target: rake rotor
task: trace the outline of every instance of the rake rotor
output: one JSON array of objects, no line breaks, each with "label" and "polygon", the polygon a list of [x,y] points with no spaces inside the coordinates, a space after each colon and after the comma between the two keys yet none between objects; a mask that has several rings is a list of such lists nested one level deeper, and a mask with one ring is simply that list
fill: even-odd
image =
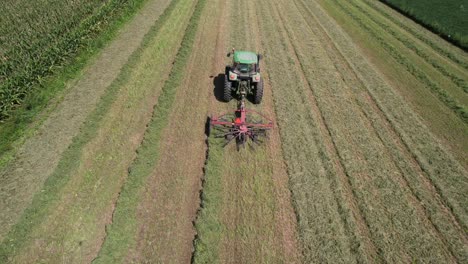
[{"label": "rake rotor", "polygon": [[263,139],[267,137],[267,132],[274,127],[272,121],[256,111],[250,110],[246,110],[244,100],[241,100],[238,109],[233,113],[226,113],[219,116],[213,116],[210,120],[210,125],[216,132],[215,137],[221,138],[225,138],[226,141],[224,146],[228,145],[231,142],[235,140],[238,150],[246,145],[250,141],[256,144],[259,144],[263,143]]}]

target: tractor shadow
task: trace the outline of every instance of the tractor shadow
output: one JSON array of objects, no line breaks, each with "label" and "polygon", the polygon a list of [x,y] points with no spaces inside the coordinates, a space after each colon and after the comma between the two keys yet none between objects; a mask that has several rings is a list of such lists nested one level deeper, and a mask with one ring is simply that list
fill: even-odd
[{"label": "tractor shadow", "polygon": [[213,84],[214,88],[213,89],[213,93],[217,101],[221,102],[226,103],[223,98],[224,94],[224,78],[225,74],[219,74],[213,78]]}]

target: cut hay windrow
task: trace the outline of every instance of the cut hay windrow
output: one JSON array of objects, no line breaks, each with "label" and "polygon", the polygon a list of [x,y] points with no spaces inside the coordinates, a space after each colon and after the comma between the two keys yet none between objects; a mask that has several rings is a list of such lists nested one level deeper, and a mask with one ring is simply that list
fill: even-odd
[{"label": "cut hay windrow", "polygon": [[422,70],[411,62],[411,61],[404,56],[380,34],[373,28],[365,22],[365,18],[361,17],[358,13],[354,12],[345,6],[344,2],[338,1],[336,3],[342,10],[346,14],[360,25],[360,27],[368,31],[393,58],[409,72],[415,77],[425,84],[427,88],[437,96],[440,100],[442,102],[458,116],[463,122],[468,123],[468,111],[465,106],[459,103],[457,99],[453,98],[440,84],[436,82]]},{"label": "cut hay windrow", "polygon": [[403,34],[394,30],[392,26],[389,26],[389,23],[383,20],[379,17],[371,13],[367,8],[370,8],[366,5],[363,5],[359,3],[351,1],[353,2],[347,2],[352,6],[353,6],[363,14],[365,14],[369,20],[373,22],[377,25],[383,30],[388,33],[403,44],[409,49],[413,51],[421,58],[433,67],[440,72],[440,74],[448,77],[454,84],[461,89],[466,93],[468,93],[468,80],[460,76],[452,69],[447,67],[447,63],[436,59],[433,54],[424,49],[419,45]]},{"label": "cut hay windrow", "polygon": [[[98,256],[92,263],[124,262],[130,248],[136,243],[135,239],[135,235],[137,231],[137,209],[139,194],[147,177],[149,177],[160,157],[159,154],[162,137],[162,132],[164,128],[170,122],[169,117],[176,95],[177,88],[182,84],[183,76],[195,40],[195,36],[203,9],[205,5],[206,0],[198,0],[196,3],[185,31],[182,41],[175,58],[169,78],[165,82],[157,103],[154,108],[152,118],[147,127],[144,138],[140,146],[137,150],[137,156],[128,170],[128,178],[120,194],[114,211],[112,224],[107,227],[107,235]],[[174,0],[169,6],[163,17],[170,16],[179,3],[185,3],[180,0]]]},{"label": "cut hay windrow", "polygon": [[437,229],[441,237],[445,243],[449,244],[448,249],[459,259],[464,259],[464,249],[463,240],[460,236],[461,228],[453,215],[445,212],[449,211],[445,200],[441,199],[434,187],[430,187],[431,183],[414,158],[411,152],[399,136],[399,134],[392,125],[367,90],[366,84],[359,79],[354,69],[349,64],[345,56],[334,43],[326,31],[332,28],[322,26],[323,21],[317,18],[316,14],[320,14],[315,6],[310,8],[303,1],[299,0],[301,11],[305,16],[315,18],[312,20],[308,21],[309,26],[315,29],[314,32],[322,43],[329,43],[328,48],[328,53],[340,71],[341,76],[353,87],[360,87],[356,90],[355,101],[361,107],[364,114],[371,122],[372,126],[375,130],[401,172],[403,185],[408,188],[414,198],[417,202],[426,205],[421,209],[427,216],[432,225]]},{"label": "cut hay windrow", "polygon": [[[431,241],[434,236],[430,224],[426,223],[423,216],[414,214],[412,198],[398,179],[402,176],[397,170],[382,144],[380,139],[372,128],[369,121],[355,101],[353,92],[358,87],[354,87],[339,74],[341,70],[333,61],[333,53],[327,50],[327,45],[307,29],[305,37],[298,42],[301,32],[296,28],[305,21],[297,16],[291,16],[298,11],[292,8],[283,10],[286,17],[289,11],[289,21],[284,23],[303,68],[317,102],[337,149],[341,161],[348,175],[360,210],[361,210],[380,258],[390,262],[398,260],[403,253],[419,258],[425,256],[427,251],[431,251],[434,258],[444,259],[450,257],[445,251],[443,244],[439,241],[435,241],[431,244],[426,244],[428,248],[414,249],[407,248],[398,241],[410,239],[427,243]],[[391,220],[386,217],[390,212],[394,212],[390,218],[402,224],[398,227],[389,228]],[[307,50],[314,50],[314,56],[307,56]],[[392,237],[402,237],[393,241]],[[392,191],[381,191],[381,188]],[[346,199],[340,202],[346,204]],[[401,200],[395,201],[396,196]],[[412,215],[411,220],[406,217]],[[387,236],[389,239],[380,239]]]},{"label": "cut hay windrow", "polygon": [[468,30],[466,26],[468,22],[468,18],[466,15],[466,0],[460,0],[443,1],[435,0],[417,1],[399,0],[379,0],[390,7],[398,11],[417,22],[446,40],[466,51],[468,50]]},{"label": "cut hay windrow", "polygon": [[450,44],[442,39],[438,39],[435,35],[429,36],[427,35],[432,34],[422,28],[419,24],[413,23],[408,23],[410,19],[395,11],[383,4],[378,1],[370,0],[364,0],[364,3],[373,9],[378,12],[384,17],[391,21],[396,25],[410,33],[421,41],[429,46],[442,55],[448,58],[468,71],[468,56],[462,50],[454,51]]},{"label": "cut hay windrow", "polygon": [[[127,63],[102,97],[98,106],[87,118],[80,133],[74,138],[70,146],[63,154],[57,167],[34,197],[31,203],[0,245],[0,260],[25,262],[29,252],[41,246],[33,243],[35,233],[52,228],[41,235],[41,240],[46,240],[60,248],[60,252],[69,249],[65,256],[42,250],[33,257],[48,262],[56,262],[57,258],[70,260],[80,253],[64,247],[64,240],[73,241],[78,231],[80,237],[89,236],[83,243],[80,242],[80,250],[98,250],[91,245],[104,233],[104,224],[101,229],[85,230],[66,227],[76,221],[86,221],[83,225],[95,226],[98,221],[102,223],[103,211],[113,210],[111,204],[120,190],[124,175],[120,172],[127,170],[135,152],[129,151],[137,142],[128,141],[129,134],[143,133],[147,124],[137,120],[148,117],[147,123],[150,118],[147,112],[143,118],[141,113],[152,106],[171,69],[159,67],[161,60],[171,65],[189,20],[193,7],[187,4],[188,0],[173,1],[172,8],[166,8],[157,21],[153,22],[149,31],[145,36],[139,48],[132,54]],[[73,179],[82,179],[84,184],[75,187],[80,195],[79,201],[71,203],[64,202],[67,196],[66,189],[73,185]],[[90,159],[86,164],[92,167],[86,172],[80,169],[83,165],[82,159]],[[67,207],[68,213],[56,215],[58,206]],[[94,154],[84,155],[92,144],[96,146]],[[87,210],[92,202],[94,213]],[[99,186],[103,188],[97,193],[94,188]],[[80,217],[83,213],[89,217],[84,218]],[[55,215],[54,219],[51,223],[51,215]],[[178,2],[181,8],[174,7]],[[95,184],[104,181],[103,185]],[[115,115],[115,111],[122,115]]]},{"label": "cut hay windrow", "polygon": [[[287,191],[287,174],[285,170],[280,170],[276,165],[281,162],[282,155],[279,155],[279,137],[273,129],[269,138],[260,145],[253,144],[237,151],[233,144],[223,147],[224,139],[217,139],[215,133],[210,133],[208,158],[205,169],[202,194],[202,203],[195,225],[197,233],[193,263],[223,263],[233,261],[244,263],[276,263],[299,262],[299,257],[295,247],[295,221],[290,202],[278,194]],[[258,11],[263,4],[255,1],[242,0],[240,1],[219,1],[230,4],[225,8],[229,20],[225,36],[227,43],[221,43],[217,55],[223,49],[216,65],[216,71],[223,72],[224,65],[233,61],[223,55],[232,48],[260,53],[264,51],[262,46],[260,22],[264,19]],[[270,118],[274,119],[271,90],[266,76],[270,71],[262,61],[260,65],[265,82],[265,93],[261,104],[246,101],[246,108],[269,114]],[[232,100],[230,104],[221,104],[213,100],[213,108],[228,111],[238,103]],[[284,219],[284,211],[292,212]],[[238,24],[239,20],[250,22]],[[240,13],[235,10],[245,10]]]},{"label": "cut hay windrow", "polygon": [[[278,1],[270,5],[265,1],[256,8],[261,18],[260,23],[262,43],[265,53],[265,62],[268,68],[272,88],[285,161],[288,169],[290,187],[298,222],[298,230],[300,247],[305,263],[322,262],[338,262],[342,261],[350,263],[366,259],[366,256],[359,256],[356,245],[360,244],[360,238],[356,236],[355,221],[348,204],[342,202],[345,196],[339,189],[343,188],[343,182],[333,177],[334,166],[321,139],[321,134],[318,122],[317,115],[309,100],[307,83],[301,81],[301,69],[292,50],[292,42],[284,28],[285,20],[280,15]],[[282,69],[291,69],[286,72]]]}]

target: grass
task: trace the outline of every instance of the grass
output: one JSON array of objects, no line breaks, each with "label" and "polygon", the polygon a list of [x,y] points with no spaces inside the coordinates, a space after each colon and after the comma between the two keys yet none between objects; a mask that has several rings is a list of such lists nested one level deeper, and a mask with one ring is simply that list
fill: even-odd
[{"label": "grass", "polygon": [[[370,20],[376,24],[382,29],[399,41],[407,48],[415,52],[418,56],[429,64],[435,69],[440,72],[441,75],[446,76],[458,87],[468,94],[468,84],[466,78],[466,73],[463,77],[464,72],[461,72],[447,64],[447,62],[439,60],[435,55],[432,49],[425,49],[423,45],[418,44],[414,44],[414,40],[403,32],[393,28],[395,27],[388,26],[389,22],[383,19],[383,17],[372,13],[372,9],[369,9],[367,5],[355,2],[350,2],[351,6],[354,6],[358,10],[367,16]],[[465,97],[465,94],[460,95]]]},{"label": "grass", "polygon": [[0,69],[0,120],[8,118],[13,110],[22,104],[24,97],[30,93],[36,93],[41,87],[42,78],[54,73],[55,68],[60,67],[73,59],[77,52],[87,48],[90,42],[117,21],[120,16],[140,5],[141,1],[110,1],[106,2],[85,0],[70,2],[37,1],[33,3],[17,0],[2,5],[3,21],[0,28],[2,32],[2,61]]},{"label": "grass", "polygon": [[[384,88],[387,85],[379,84],[377,79],[373,78],[370,75],[364,74],[361,79],[366,82],[370,82],[366,86],[396,130],[400,136],[416,158],[424,170],[437,187],[442,193],[449,192],[451,195],[442,194],[446,201],[456,213],[460,219],[466,218],[464,212],[458,201],[462,201],[467,198],[461,192],[461,187],[465,182],[465,171],[438,142],[425,126],[424,127],[408,106],[405,106],[397,101],[402,100],[397,96],[392,94],[392,89]],[[355,60],[356,67],[364,67],[361,59],[355,58],[350,56],[351,52],[347,51],[346,56]],[[466,219],[460,221],[466,225]],[[464,126],[459,124],[458,126]]]},{"label": "grass", "polygon": [[[448,251],[459,259],[463,259],[466,257],[459,225],[466,229],[466,214],[458,203],[458,199],[465,200],[466,196],[462,195],[462,190],[467,183],[464,178],[466,173],[452,157],[440,146],[438,142],[422,125],[418,123],[417,118],[409,107],[397,102],[402,99],[392,93],[387,84],[379,84],[378,79],[372,78],[369,73],[371,70],[369,66],[365,66],[363,60],[356,55],[355,51],[337,44],[355,72],[362,72],[358,75],[382,112],[384,119],[388,119],[389,123],[395,131],[393,137],[382,125],[381,121],[376,120],[374,110],[366,109],[365,105],[361,104],[366,115],[372,120],[372,124],[395,161],[403,178],[401,184],[406,185],[412,196],[421,203],[425,205],[422,209],[435,229],[441,233],[441,240],[448,247]],[[349,39],[343,38],[343,33],[330,31],[338,43],[349,43]],[[401,140],[402,146],[395,148],[392,138],[397,141]],[[407,161],[413,157],[418,165],[410,165]],[[405,154],[404,147],[410,152]],[[349,24],[348,20],[340,21]],[[444,171],[443,177],[439,172]],[[402,139],[394,139],[398,136]]]},{"label": "grass", "polygon": [[352,9],[345,8],[345,3],[338,1],[337,4],[347,15],[358,23],[360,27],[368,31],[375,40],[379,42],[383,49],[391,55],[396,61],[421,82],[449,108],[455,113],[456,113],[463,122],[468,123],[468,113],[466,107],[458,101],[458,99],[454,97],[439,83],[433,80],[433,77],[428,75],[425,71],[421,69],[421,65],[414,64],[409,58],[401,54],[399,49],[390,43],[388,39],[384,38],[377,29],[366,23],[367,18],[363,17],[359,12],[352,12]]},{"label": "grass", "polygon": [[171,17],[172,11],[174,7],[170,9],[166,9],[156,23],[145,37],[139,49],[133,54],[117,79],[106,92],[97,108],[90,116],[85,123],[82,132],[74,139],[69,149],[66,150],[57,168],[51,176],[46,181],[40,193],[36,194],[31,205],[26,210],[18,223],[12,229],[0,246],[0,255],[4,261],[20,253],[20,251],[31,238],[31,234],[36,227],[42,224],[45,219],[50,213],[50,208],[61,199],[62,191],[70,180],[73,171],[80,167],[83,148],[95,137],[112,105],[116,99],[123,85],[129,82],[133,69],[140,61],[141,57],[149,46],[154,44],[154,39],[159,33],[163,27]]},{"label": "grass", "polygon": [[[355,87],[350,84],[342,69],[333,60],[341,58],[335,58],[323,41],[316,41],[322,46],[314,43],[306,37],[302,42],[293,42],[300,61],[304,66],[306,77],[312,85],[312,90],[317,100],[318,106],[328,127],[337,149],[341,161],[349,177],[359,207],[370,230],[371,235],[382,259],[389,261],[395,261],[405,254],[419,258],[425,255],[425,251],[432,252],[434,258],[444,259],[446,255],[438,241],[419,251],[403,247],[399,241],[411,238],[417,241],[429,242],[434,234],[420,232],[431,226],[422,223],[423,218],[413,213],[413,205],[410,198],[406,196],[406,188],[397,180],[400,176],[375,133],[354,98],[355,96],[350,88]],[[315,67],[304,51],[311,48],[315,51],[315,60],[321,61],[320,68]],[[384,208],[391,213],[391,218],[402,225],[398,227],[393,227],[390,221],[384,216],[389,214]],[[294,34],[294,23],[300,23],[299,19],[291,19],[290,31]],[[397,235],[403,238],[395,241],[390,240]],[[396,202],[392,196],[402,198]],[[411,221],[405,216],[412,215]],[[333,70],[337,72],[338,76],[332,74]],[[386,192],[386,190],[391,188],[392,192]],[[389,239],[381,239],[388,236]]]},{"label": "grass", "polygon": [[209,150],[205,168],[205,173],[203,181],[203,189],[201,199],[201,208],[199,212],[195,223],[195,227],[197,231],[197,235],[194,241],[195,251],[193,257],[193,263],[220,263],[220,258],[219,254],[222,238],[222,234],[226,232],[225,226],[219,217],[219,213],[222,209],[222,199],[224,191],[222,183],[223,168],[222,164],[224,154],[221,145],[224,144],[224,140],[211,137],[208,140]]},{"label": "grass", "polygon": [[[195,243],[194,263],[210,263],[223,262],[228,259],[236,259],[242,262],[258,261],[269,263],[282,261],[284,253],[280,251],[278,243],[278,235],[275,230],[276,224],[275,214],[277,210],[275,203],[274,190],[272,180],[272,171],[265,148],[258,147],[254,150],[246,149],[236,152],[235,146],[231,145],[222,148],[224,141],[210,136],[209,143],[209,154],[205,169],[205,177],[203,182],[202,203],[195,225],[197,232]],[[224,152],[233,152],[228,155]]]},{"label": "grass", "polygon": [[[465,150],[468,145],[464,143],[468,127],[461,124],[462,121],[435,96],[433,96],[424,83],[422,83],[403,67],[389,54],[384,51],[379,42],[375,41],[366,30],[361,29],[360,26],[346,15],[339,6],[329,1],[322,1],[323,6],[339,23],[350,36],[355,43],[364,51],[372,63],[378,68],[380,72],[385,74],[385,77],[400,94],[405,97],[407,102],[420,116],[425,124],[438,138],[442,139],[455,157],[463,164],[467,164],[468,159],[465,156]],[[441,39],[421,27],[418,32],[428,38],[428,41],[435,43],[440,44]],[[452,46],[442,46],[441,47],[447,49],[446,51],[450,53],[458,51]],[[382,13],[393,10],[382,4],[379,8],[383,8]],[[404,46],[399,46],[402,53],[411,52],[405,49]],[[406,23],[409,26],[416,26],[416,24]],[[418,58],[412,55],[411,58]]]},{"label": "grass", "polygon": [[468,50],[468,29],[465,27],[468,22],[467,16],[468,8],[465,1],[461,0],[448,1],[439,0],[421,1],[395,0],[381,0],[385,3],[394,8],[443,37],[454,44],[459,46],[465,50]]},{"label": "grass", "polygon": [[[169,79],[165,82],[162,92],[154,109],[153,117],[145,134],[144,140],[137,151],[138,155],[129,169],[129,174],[126,182],[120,194],[114,214],[112,223],[107,229],[107,236],[98,257],[94,262],[97,263],[105,263],[119,261],[123,261],[129,248],[135,243],[135,237],[137,226],[136,212],[138,203],[141,198],[139,194],[144,184],[146,179],[154,169],[154,166],[159,158],[161,135],[163,129],[169,122],[168,117],[173,105],[177,88],[181,85],[184,75],[186,65],[193,47],[195,35],[198,27],[198,23],[206,0],[201,0],[196,3],[195,9],[185,31],[185,34],[178,52],[174,60],[174,64]],[[172,8],[176,6],[174,1]]]},{"label": "grass", "polygon": [[[288,252],[284,252],[279,226],[283,224],[278,218],[277,191],[274,185],[274,174],[271,159],[275,159],[265,146],[256,146],[253,150],[248,147],[237,152],[234,142],[222,149],[224,139],[213,138],[217,133],[213,132],[209,139],[209,154],[205,169],[205,177],[203,182],[202,203],[195,225],[197,232],[197,237],[194,243],[195,248],[193,263],[213,263],[229,261],[233,259],[243,263],[280,263],[286,261]],[[234,1],[226,8],[230,19],[228,46],[241,50],[250,50],[255,51],[259,45],[255,32],[259,30],[256,25],[257,17],[256,3],[250,3],[246,1]],[[224,112],[234,111],[236,103],[234,99],[229,105],[216,104],[213,111]],[[247,109],[253,108],[261,112],[266,111],[265,104],[255,106],[248,103]],[[243,21],[252,21],[252,26],[236,23],[239,19]],[[241,14],[230,10],[238,10],[243,6],[246,11]]]},{"label": "grass", "polygon": [[[399,77],[427,85],[425,79],[414,75],[413,67],[426,76],[428,67],[416,68],[428,51],[413,45],[394,28],[383,30],[384,22],[376,18],[364,19],[357,8],[333,1],[262,1],[255,3],[246,0],[230,2],[229,44],[239,49],[253,49],[261,46],[268,78],[273,94],[274,108],[284,156],[276,157],[260,146],[255,152],[248,149],[236,153],[232,145],[222,149],[222,139],[208,138],[208,156],[206,160],[200,211],[194,224],[197,232],[192,263],[213,263],[233,260],[249,263],[287,262],[278,228],[282,223],[277,217],[278,206],[274,184],[272,160],[284,158],[290,179],[290,186],[298,223],[300,246],[306,263],[454,262],[466,260],[467,198],[465,191],[468,187],[467,172],[431,132],[405,98],[399,95],[394,86],[367,59],[382,60],[399,68],[404,74]],[[205,0],[197,2],[187,27],[175,17],[184,11],[179,6],[190,1],[173,1],[158,22],[168,25],[177,20],[182,46],[173,48],[175,57],[168,80],[162,86],[142,143],[134,153],[121,145],[129,138],[129,121],[121,124],[119,116],[132,118],[138,115],[138,104],[144,100],[146,87],[157,89],[149,79],[155,75],[153,68],[142,65],[145,74],[132,76],[132,70],[143,56],[150,66],[161,62],[141,54],[148,49],[171,44],[156,45],[153,37],[159,33],[158,25],[154,27],[141,48],[133,57],[118,80],[107,92],[98,108],[87,121],[82,132],[66,152],[57,169],[0,247],[0,261],[7,262],[36,242],[30,237],[46,239],[52,245],[61,244],[75,246],[80,236],[93,238],[103,223],[96,223],[101,215],[112,211],[114,197],[118,197],[111,225],[107,226],[105,241],[95,262],[125,262],[135,244],[138,228],[138,210],[145,184],[161,157],[162,130],[168,127],[176,98],[176,92],[183,83]],[[65,213],[52,208],[68,193],[84,191],[79,198],[60,205]],[[357,49],[353,41],[381,52],[382,57],[374,57]],[[401,64],[394,53],[416,52],[404,58],[407,63]],[[233,101],[230,105],[211,104],[215,107],[231,112],[236,105]],[[104,140],[89,151],[87,147],[96,137]],[[356,29],[361,35],[357,39],[349,37],[342,28],[354,35]],[[73,230],[77,223],[86,226],[87,230]],[[123,105],[114,112],[113,107],[120,98]],[[42,256],[48,254],[39,246],[36,251]],[[450,112],[461,126],[467,124]],[[337,22],[324,13],[322,6],[335,18]],[[134,86],[120,87],[131,81],[138,84]],[[87,170],[84,176],[78,169],[81,165]],[[71,180],[79,181],[76,185],[66,185]],[[128,173],[119,173],[131,164]],[[102,178],[101,188],[93,189]],[[381,45],[388,42],[392,51]],[[235,12],[245,7],[247,12]],[[237,24],[239,20],[253,22]],[[169,25],[165,32],[172,33]],[[266,109],[261,105],[255,109]]]},{"label": "grass", "polygon": [[[404,115],[399,115],[398,119],[413,118],[414,114],[402,105],[401,98],[392,94],[391,88],[375,83],[377,77],[370,66],[365,66],[362,58],[358,59],[358,53],[349,47],[350,40],[342,37],[343,33],[335,30],[323,15],[307,24],[311,17],[302,6],[296,9],[279,1],[270,6],[277,6],[276,16],[263,8],[261,12],[266,64],[276,66],[268,68],[274,94],[285,157],[291,179],[291,186],[299,223],[299,232],[306,262],[362,262],[414,260],[435,259],[442,261],[452,258],[453,251],[458,251],[458,257],[463,258],[460,233],[456,233],[456,223],[450,222],[450,232],[444,229],[444,221],[450,219],[450,213],[441,217],[437,223],[445,238],[441,238],[426,214],[434,209],[443,216],[445,200],[437,201],[440,190],[424,190],[425,197],[419,196],[421,200],[426,199],[438,205],[428,209],[423,208],[408,183],[410,173],[397,166],[391,152],[396,146],[393,140],[400,135],[387,132],[387,117],[378,115],[380,106],[388,101],[396,104],[400,100],[399,107],[393,106],[391,111],[385,106],[385,112],[406,111]],[[339,177],[332,153],[333,147],[327,147],[327,133],[335,148],[346,177]],[[366,98],[366,89],[372,90],[371,95],[377,90],[386,92],[385,96],[379,95],[377,111]],[[318,110],[313,113],[314,106],[308,95],[306,83],[301,85],[301,76],[294,76],[290,72],[302,72],[310,87],[312,96],[316,98]],[[426,144],[434,147],[431,153],[437,152],[437,141],[425,132]],[[460,169],[454,160],[438,161],[437,165]],[[456,179],[464,174],[462,169],[453,173],[450,177],[454,184],[460,183]],[[406,129],[420,129],[419,125],[411,125],[412,120],[406,120]],[[320,13],[316,4],[307,2],[314,14]],[[298,60],[287,64],[285,58],[295,54]],[[418,186],[420,191],[427,187],[421,183],[412,181],[411,186]],[[345,58],[335,51],[334,43],[345,52]],[[325,23],[327,31],[321,31],[317,23]],[[319,131],[322,117],[326,131]],[[462,187],[450,195],[458,196]],[[294,82],[295,89],[285,88]],[[296,69],[286,72],[278,69]],[[317,31],[311,31],[313,27],[318,27]],[[376,250],[372,256],[372,245]],[[413,145],[411,149],[422,147]],[[353,207],[353,199],[358,207]],[[420,247],[409,246],[425,244]],[[369,79],[375,82],[369,85]],[[351,194],[346,188],[351,187]],[[370,245],[365,244],[370,238]],[[302,66],[297,69],[293,65]]]},{"label": "grass", "polygon": [[[93,31],[93,35],[83,39],[78,49],[58,66],[53,67],[53,72],[41,77],[37,83],[31,85],[30,89],[34,91],[25,93],[22,105],[15,107],[14,114],[9,117],[0,121],[0,168],[2,168],[12,159],[17,147],[22,144],[27,136],[31,135],[53,109],[53,107],[48,107],[50,103],[57,104],[52,99],[59,96],[61,91],[65,90],[68,82],[79,76],[82,71],[85,67],[115,36],[120,28],[134,16],[139,9],[148,0],[133,0],[133,1],[119,7],[111,12],[110,16],[105,18],[109,21],[99,26],[99,30]],[[111,8],[111,6],[105,8]]]},{"label": "grass", "polygon": [[377,1],[371,1],[368,0],[364,1],[367,5],[371,7],[381,15],[391,21],[396,25],[405,30],[418,39],[432,48],[440,54],[448,58],[465,69],[468,69],[468,57],[463,51],[459,50],[455,50],[452,45],[440,38],[436,37],[431,33],[422,29],[424,28],[415,23],[408,23],[409,18],[405,17],[396,11]]},{"label": "grass", "polygon": [[[330,159],[324,150],[324,146],[320,138],[318,125],[306,92],[307,86],[301,82],[300,69],[294,68],[297,66],[296,61],[284,59],[296,56],[291,49],[291,41],[281,25],[285,21],[281,20],[278,2],[266,8],[258,9],[261,18],[260,25],[265,56],[265,62],[267,66],[273,91],[275,109],[277,121],[280,131],[284,156],[287,165],[291,188],[298,221],[299,237],[301,244],[301,250],[304,256],[304,262],[335,262],[344,261],[350,263],[357,261],[353,251],[357,249],[352,245],[357,245],[356,238],[348,225],[354,219],[349,214],[348,210],[340,206],[341,194],[333,189],[339,184],[332,177],[332,173]],[[280,69],[296,69],[285,72]],[[289,89],[291,83],[294,83],[294,89]]]}]

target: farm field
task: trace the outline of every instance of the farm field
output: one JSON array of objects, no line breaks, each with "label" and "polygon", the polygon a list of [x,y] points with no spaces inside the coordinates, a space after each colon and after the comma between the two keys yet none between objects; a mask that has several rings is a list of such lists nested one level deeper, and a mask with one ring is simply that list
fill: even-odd
[{"label": "farm field", "polygon": [[415,19],[415,20],[431,29],[435,32],[440,34],[450,41],[451,41],[466,50],[468,49],[468,30],[466,26],[468,19],[466,15],[466,8],[467,2],[462,0],[450,1],[433,0],[431,1],[418,1],[396,0],[383,0],[383,2]]},{"label": "farm field", "polygon": [[[45,114],[45,121],[15,149],[13,158],[0,168],[0,263],[229,263],[407,263],[411,262],[462,263],[468,261],[468,155],[468,54],[450,44],[378,1],[307,0],[238,0],[147,0],[136,14],[70,84],[54,111]],[[275,126],[263,145],[238,150],[233,143],[223,147],[224,140],[207,135],[207,117],[236,110],[237,101],[222,102],[224,67],[231,62],[225,55],[233,46],[238,50],[251,50],[264,55],[261,64],[266,92],[260,105],[247,102],[247,108],[261,112],[275,121]]]}]

